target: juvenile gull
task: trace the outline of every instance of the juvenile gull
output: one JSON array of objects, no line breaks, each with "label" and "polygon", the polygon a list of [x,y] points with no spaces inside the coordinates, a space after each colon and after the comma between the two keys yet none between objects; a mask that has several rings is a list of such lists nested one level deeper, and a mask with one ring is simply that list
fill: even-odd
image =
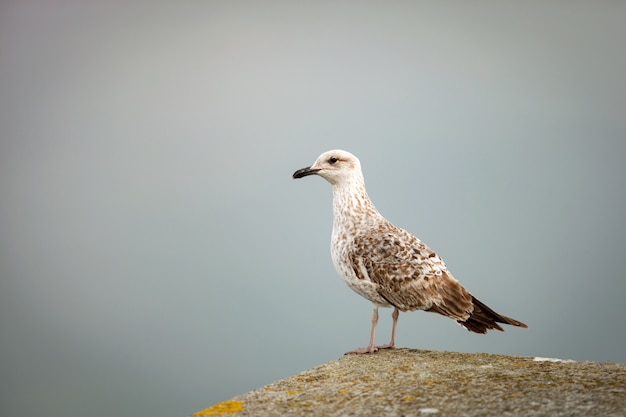
[{"label": "juvenile gull", "polygon": [[[373,303],[372,329],[368,347],[356,349],[346,353],[369,353],[385,348],[395,348],[397,320],[400,312],[419,310],[438,313],[454,320],[470,331],[483,334],[492,329],[503,331],[499,323],[527,328],[525,324],[497,313],[477,299],[458,282],[447,269],[442,259],[420,240],[408,232],[391,224],[376,209],[367,194],[359,159],[347,151],[332,150],[321,154],[312,166],[300,169],[293,174],[293,178],[300,178],[311,175],[319,175],[332,185],[333,195],[333,227],[331,241],[331,255],[336,270],[350,288]],[[394,307],[391,342],[387,345],[375,346],[375,336],[379,307]]]}]

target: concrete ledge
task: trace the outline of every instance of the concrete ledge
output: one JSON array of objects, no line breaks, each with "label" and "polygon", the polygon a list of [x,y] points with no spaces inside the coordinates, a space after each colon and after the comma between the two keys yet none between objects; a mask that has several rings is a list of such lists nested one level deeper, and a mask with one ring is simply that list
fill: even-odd
[{"label": "concrete ledge", "polygon": [[534,358],[484,354],[473,354],[405,349],[398,349],[366,355],[350,355],[244,394],[196,413],[195,417],[227,415],[240,417],[249,416],[511,416],[626,416],[626,364],[563,361],[545,358]]}]

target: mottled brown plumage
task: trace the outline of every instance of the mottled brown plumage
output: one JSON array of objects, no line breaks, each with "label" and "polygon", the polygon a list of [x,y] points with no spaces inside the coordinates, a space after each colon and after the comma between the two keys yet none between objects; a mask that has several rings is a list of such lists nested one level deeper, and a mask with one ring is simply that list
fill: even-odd
[{"label": "mottled brown plumage", "polygon": [[[322,154],[312,166],[296,171],[292,177],[299,178],[313,174],[321,176],[333,185],[333,229],[331,241],[331,255],[337,272],[354,291],[371,301],[374,306],[370,343],[367,348],[357,349],[347,353],[366,353],[375,351],[380,348],[394,348],[398,311],[424,310],[438,313],[453,319],[472,332],[483,333],[490,329],[503,330],[497,323],[528,327],[523,323],[498,314],[478,300],[457,281],[447,269],[442,259],[431,249],[413,235],[387,221],[375,208],[367,194],[359,160],[353,155],[345,151],[333,150]],[[375,333],[379,307],[394,307],[391,344],[382,346],[375,346]]]}]

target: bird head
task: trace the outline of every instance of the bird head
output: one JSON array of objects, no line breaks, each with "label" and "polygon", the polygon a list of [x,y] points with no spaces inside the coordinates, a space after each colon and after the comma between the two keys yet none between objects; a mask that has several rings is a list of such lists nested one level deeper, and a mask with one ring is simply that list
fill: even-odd
[{"label": "bird head", "polygon": [[340,150],[332,150],[324,153],[318,157],[314,164],[308,167],[297,170],[293,175],[294,179],[300,178],[311,175],[319,175],[333,185],[349,182],[362,177],[360,162],[357,157],[346,151]]}]

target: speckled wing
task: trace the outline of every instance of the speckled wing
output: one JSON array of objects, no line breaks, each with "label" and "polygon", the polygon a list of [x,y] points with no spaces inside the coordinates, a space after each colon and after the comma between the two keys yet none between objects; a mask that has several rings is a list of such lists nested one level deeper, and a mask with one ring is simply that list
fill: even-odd
[{"label": "speckled wing", "polygon": [[433,311],[457,320],[467,320],[472,310],[472,295],[448,272],[444,262],[437,254],[409,232],[385,222],[355,238],[349,255],[351,264],[358,278],[371,281],[376,284],[378,293],[391,304],[402,311],[421,310]]}]

